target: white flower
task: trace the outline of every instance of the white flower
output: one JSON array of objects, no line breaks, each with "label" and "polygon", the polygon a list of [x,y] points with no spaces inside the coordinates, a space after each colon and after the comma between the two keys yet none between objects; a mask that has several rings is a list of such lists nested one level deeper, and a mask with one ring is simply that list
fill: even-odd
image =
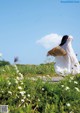
[{"label": "white flower", "polygon": [[17,66],[15,64],[14,66],[17,71]]},{"label": "white flower", "polygon": [[16,79],[18,80],[22,80],[24,78],[22,77],[17,77]]},{"label": "white flower", "polygon": [[11,83],[12,82],[8,81],[8,85],[11,85]]},{"label": "white flower", "polygon": [[21,85],[23,85],[23,82],[21,80]]},{"label": "white flower", "polygon": [[5,72],[4,68],[2,71]]},{"label": "white flower", "polygon": [[38,99],[38,102],[40,102],[40,99]]},{"label": "white flower", "polygon": [[70,103],[65,104],[69,107],[70,107]]},{"label": "white flower", "polygon": [[75,77],[70,77],[71,80],[75,79],[73,78]]},{"label": "white flower", "polygon": [[17,88],[21,90],[23,88],[21,86],[17,86],[19,87]]},{"label": "white flower", "polygon": [[19,70],[16,70],[16,73],[19,73]]},{"label": "white flower", "polygon": [[20,77],[20,80],[24,79],[23,78],[23,74],[22,73],[18,73]]},{"label": "white flower", "polygon": [[25,91],[20,91],[20,93],[23,97],[25,93]]},{"label": "white flower", "polygon": [[42,92],[43,91],[46,89],[42,88]]},{"label": "white flower", "polygon": [[70,88],[68,86],[64,89],[66,90],[69,90]]},{"label": "white flower", "polygon": [[73,113],[71,110],[69,113]]},{"label": "white flower", "polygon": [[12,95],[12,92],[10,91],[7,92]]},{"label": "white flower", "polygon": [[24,102],[26,100],[22,99],[21,98],[21,102]]},{"label": "white flower", "polygon": [[30,97],[30,94],[27,94],[28,97]]},{"label": "white flower", "polygon": [[19,75],[19,76],[23,77],[23,74],[22,73],[18,73]]},{"label": "white flower", "polygon": [[78,84],[78,82],[76,81],[73,82],[76,84]]},{"label": "white flower", "polygon": [[5,91],[2,90],[1,92],[3,93]]},{"label": "white flower", "polygon": [[64,87],[64,85],[61,85],[61,87]]},{"label": "white flower", "polygon": [[76,91],[80,92],[79,88],[75,87]]},{"label": "white flower", "polygon": [[15,79],[15,83],[18,84],[18,80]]},{"label": "white flower", "polygon": [[20,80],[20,77],[15,78],[18,80]]}]

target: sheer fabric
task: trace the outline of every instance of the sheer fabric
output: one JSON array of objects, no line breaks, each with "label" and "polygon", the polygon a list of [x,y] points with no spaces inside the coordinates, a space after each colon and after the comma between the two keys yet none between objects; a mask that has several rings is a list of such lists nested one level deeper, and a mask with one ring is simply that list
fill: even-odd
[{"label": "sheer fabric", "polygon": [[60,75],[65,76],[68,74],[73,74],[74,75],[80,73],[80,66],[77,58],[72,47],[72,44],[71,43],[73,38],[72,37],[68,37],[67,42],[62,46],[61,47],[66,50],[67,54],[68,55],[63,56],[59,56],[55,57],[55,62],[56,62],[54,66],[56,73]]}]

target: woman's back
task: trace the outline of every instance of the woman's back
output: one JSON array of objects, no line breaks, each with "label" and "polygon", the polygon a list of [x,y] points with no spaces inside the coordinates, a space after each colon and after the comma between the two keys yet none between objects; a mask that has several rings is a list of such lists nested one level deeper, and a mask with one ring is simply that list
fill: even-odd
[{"label": "woman's back", "polygon": [[[65,42],[63,38],[62,41],[60,45],[67,53],[65,56],[57,57],[55,57],[55,59],[56,63],[54,67],[55,67],[55,70],[57,74],[60,74],[65,76],[67,74],[71,74],[69,73],[75,74],[80,73],[80,66],[78,62],[77,58],[72,47],[72,44],[71,43],[73,38],[71,37],[67,37],[67,35],[65,35],[64,38],[66,37],[66,38]],[[64,42],[66,43],[63,43]]]}]

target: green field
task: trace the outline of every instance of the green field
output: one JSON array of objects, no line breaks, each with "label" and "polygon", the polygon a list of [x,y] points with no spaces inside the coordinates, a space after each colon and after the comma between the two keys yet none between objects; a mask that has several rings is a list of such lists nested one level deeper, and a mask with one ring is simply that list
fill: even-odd
[{"label": "green field", "polygon": [[70,75],[67,76],[62,80],[58,82],[51,82],[53,76],[60,76],[56,74],[54,70],[54,64],[52,63],[46,63],[48,64],[32,65],[19,65],[21,64],[13,65],[8,65],[0,66],[0,105],[8,105],[8,109],[9,113],[80,113],[80,74],[74,76]]}]

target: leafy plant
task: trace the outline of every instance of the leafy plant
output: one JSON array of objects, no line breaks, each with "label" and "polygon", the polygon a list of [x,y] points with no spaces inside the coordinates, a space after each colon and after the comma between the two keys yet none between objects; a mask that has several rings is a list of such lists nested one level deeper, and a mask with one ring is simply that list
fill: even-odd
[{"label": "leafy plant", "polygon": [[[8,105],[9,111],[9,113],[71,113],[80,113],[80,74],[79,74],[75,76],[69,75],[63,79],[63,80],[56,83],[47,81],[49,78],[45,81],[42,79],[38,77],[37,78],[38,74],[37,72],[40,70],[43,72],[46,77],[48,77],[46,74],[48,71],[46,73],[46,66],[49,67],[51,66],[52,68],[52,64],[42,64],[38,66],[30,65],[31,66],[25,65],[13,65],[7,66],[9,67],[4,66],[0,68],[1,73],[0,78],[0,105]],[[55,73],[53,70],[53,75],[54,77]],[[50,72],[49,70],[50,75],[52,72],[52,71]],[[1,71],[4,69],[6,71]],[[26,70],[26,66],[27,68],[27,73]],[[34,79],[31,78],[33,77]],[[33,74],[32,72],[33,70]],[[40,77],[40,74],[39,75]]]}]

